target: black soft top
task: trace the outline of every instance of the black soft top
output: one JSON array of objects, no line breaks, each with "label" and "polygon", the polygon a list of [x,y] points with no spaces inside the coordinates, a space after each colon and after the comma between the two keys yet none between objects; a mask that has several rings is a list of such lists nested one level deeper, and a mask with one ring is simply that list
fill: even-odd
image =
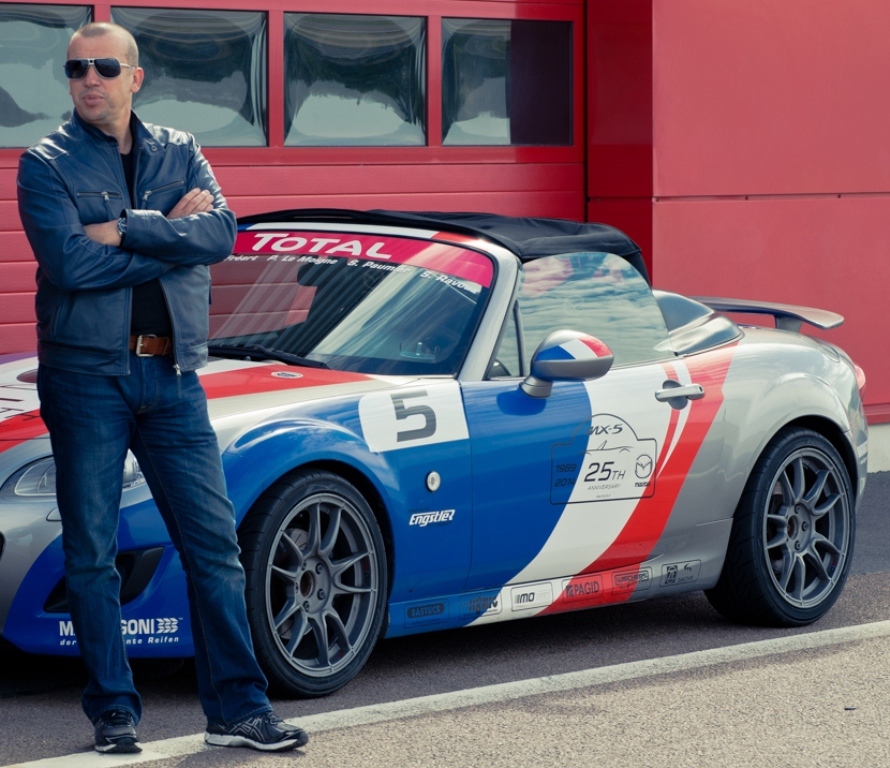
[{"label": "black soft top", "polygon": [[614,254],[623,258],[633,265],[649,283],[649,276],[638,245],[622,231],[602,223],[582,223],[561,219],[522,217],[512,217],[487,213],[453,212],[411,212],[387,210],[362,211],[345,209],[292,209],[239,218],[239,224],[244,225],[266,222],[302,222],[307,221],[336,222],[434,228],[484,238],[504,247],[523,261],[529,261],[540,257],[577,252],[601,252]]}]

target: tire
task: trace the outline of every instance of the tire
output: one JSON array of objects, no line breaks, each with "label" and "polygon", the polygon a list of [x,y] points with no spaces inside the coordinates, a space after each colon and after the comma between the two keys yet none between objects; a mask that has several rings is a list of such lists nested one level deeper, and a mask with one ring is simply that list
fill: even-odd
[{"label": "tire", "polygon": [[843,589],[852,559],[855,535],[855,501],[849,474],[836,449],[827,439],[809,429],[789,428],[778,433],[758,460],[748,481],[736,511],[723,570],[716,586],[705,592],[711,604],[726,618],[743,623],[772,626],[802,626],[818,620],[831,608]]},{"label": "tire", "polygon": [[288,696],[319,697],[338,691],[357,675],[366,662],[380,634],[386,608],[387,586],[387,561],[381,530],[368,503],[348,481],[327,471],[300,470],[275,483],[257,502],[240,529],[241,558],[246,574],[247,613],[256,653],[272,689]]}]

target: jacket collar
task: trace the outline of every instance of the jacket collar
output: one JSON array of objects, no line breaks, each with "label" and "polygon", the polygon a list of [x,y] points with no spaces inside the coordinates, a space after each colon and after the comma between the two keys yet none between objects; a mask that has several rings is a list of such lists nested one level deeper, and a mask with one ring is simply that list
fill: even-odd
[{"label": "jacket collar", "polygon": [[[135,112],[131,110],[130,121],[130,127],[133,137],[135,147],[145,147],[155,151],[161,148],[157,140],[142,121],[138,117]],[[117,145],[116,139],[91,125],[83,120],[75,109],[70,122],[80,132],[97,140]]]}]

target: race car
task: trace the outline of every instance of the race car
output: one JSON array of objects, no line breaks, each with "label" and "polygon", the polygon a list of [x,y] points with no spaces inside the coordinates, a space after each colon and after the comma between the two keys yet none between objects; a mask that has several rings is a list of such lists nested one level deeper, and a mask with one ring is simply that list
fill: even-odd
[{"label": "race car", "polygon": [[[233,254],[212,268],[210,363],[201,371],[238,525],[249,617],[257,656],[276,691],[298,697],[335,692],[358,674],[379,639],[565,612],[704,590],[715,609],[732,621],[788,627],[809,624],[824,615],[842,592],[853,555],[856,511],[866,483],[867,429],[862,406],[865,375],[842,350],[812,335],[843,321],[838,314],[805,307],[717,298],[694,299],[652,288],[639,248],[624,233],[605,225],[481,214],[301,209],[242,218]],[[53,460],[35,389],[36,360],[15,354],[0,360],[0,630],[4,641],[28,653],[75,655],[78,651],[67,603]],[[183,569],[133,457],[124,476],[117,565],[121,575],[122,628],[130,657],[187,657],[193,652]]]}]

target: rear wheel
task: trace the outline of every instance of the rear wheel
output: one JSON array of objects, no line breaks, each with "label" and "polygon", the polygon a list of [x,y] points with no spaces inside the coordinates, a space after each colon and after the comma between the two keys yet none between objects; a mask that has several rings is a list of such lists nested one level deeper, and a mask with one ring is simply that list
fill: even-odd
[{"label": "rear wheel", "polygon": [[249,621],[258,659],[274,688],[290,695],[313,697],[333,693],[356,676],[367,660],[380,633],[386,605],[387,566],[382,535],[371,508],[354,486],[333,473],[306,469],[292,474],[270,488],[258,501],[239,532],[247,581],[246,594]]},{"label": "rear wheel", "polygon": [[777,626],[800,626],[816,621],[828,611],[843,589],[852,559],[855,529],[855,502],[849,474],[836,449],[821,435],[806,429],[788,428],[777,435],[757,462],[736,511],[725,564],[717,585],[706,593],[711,604],[727,618],[741,622]]}]

